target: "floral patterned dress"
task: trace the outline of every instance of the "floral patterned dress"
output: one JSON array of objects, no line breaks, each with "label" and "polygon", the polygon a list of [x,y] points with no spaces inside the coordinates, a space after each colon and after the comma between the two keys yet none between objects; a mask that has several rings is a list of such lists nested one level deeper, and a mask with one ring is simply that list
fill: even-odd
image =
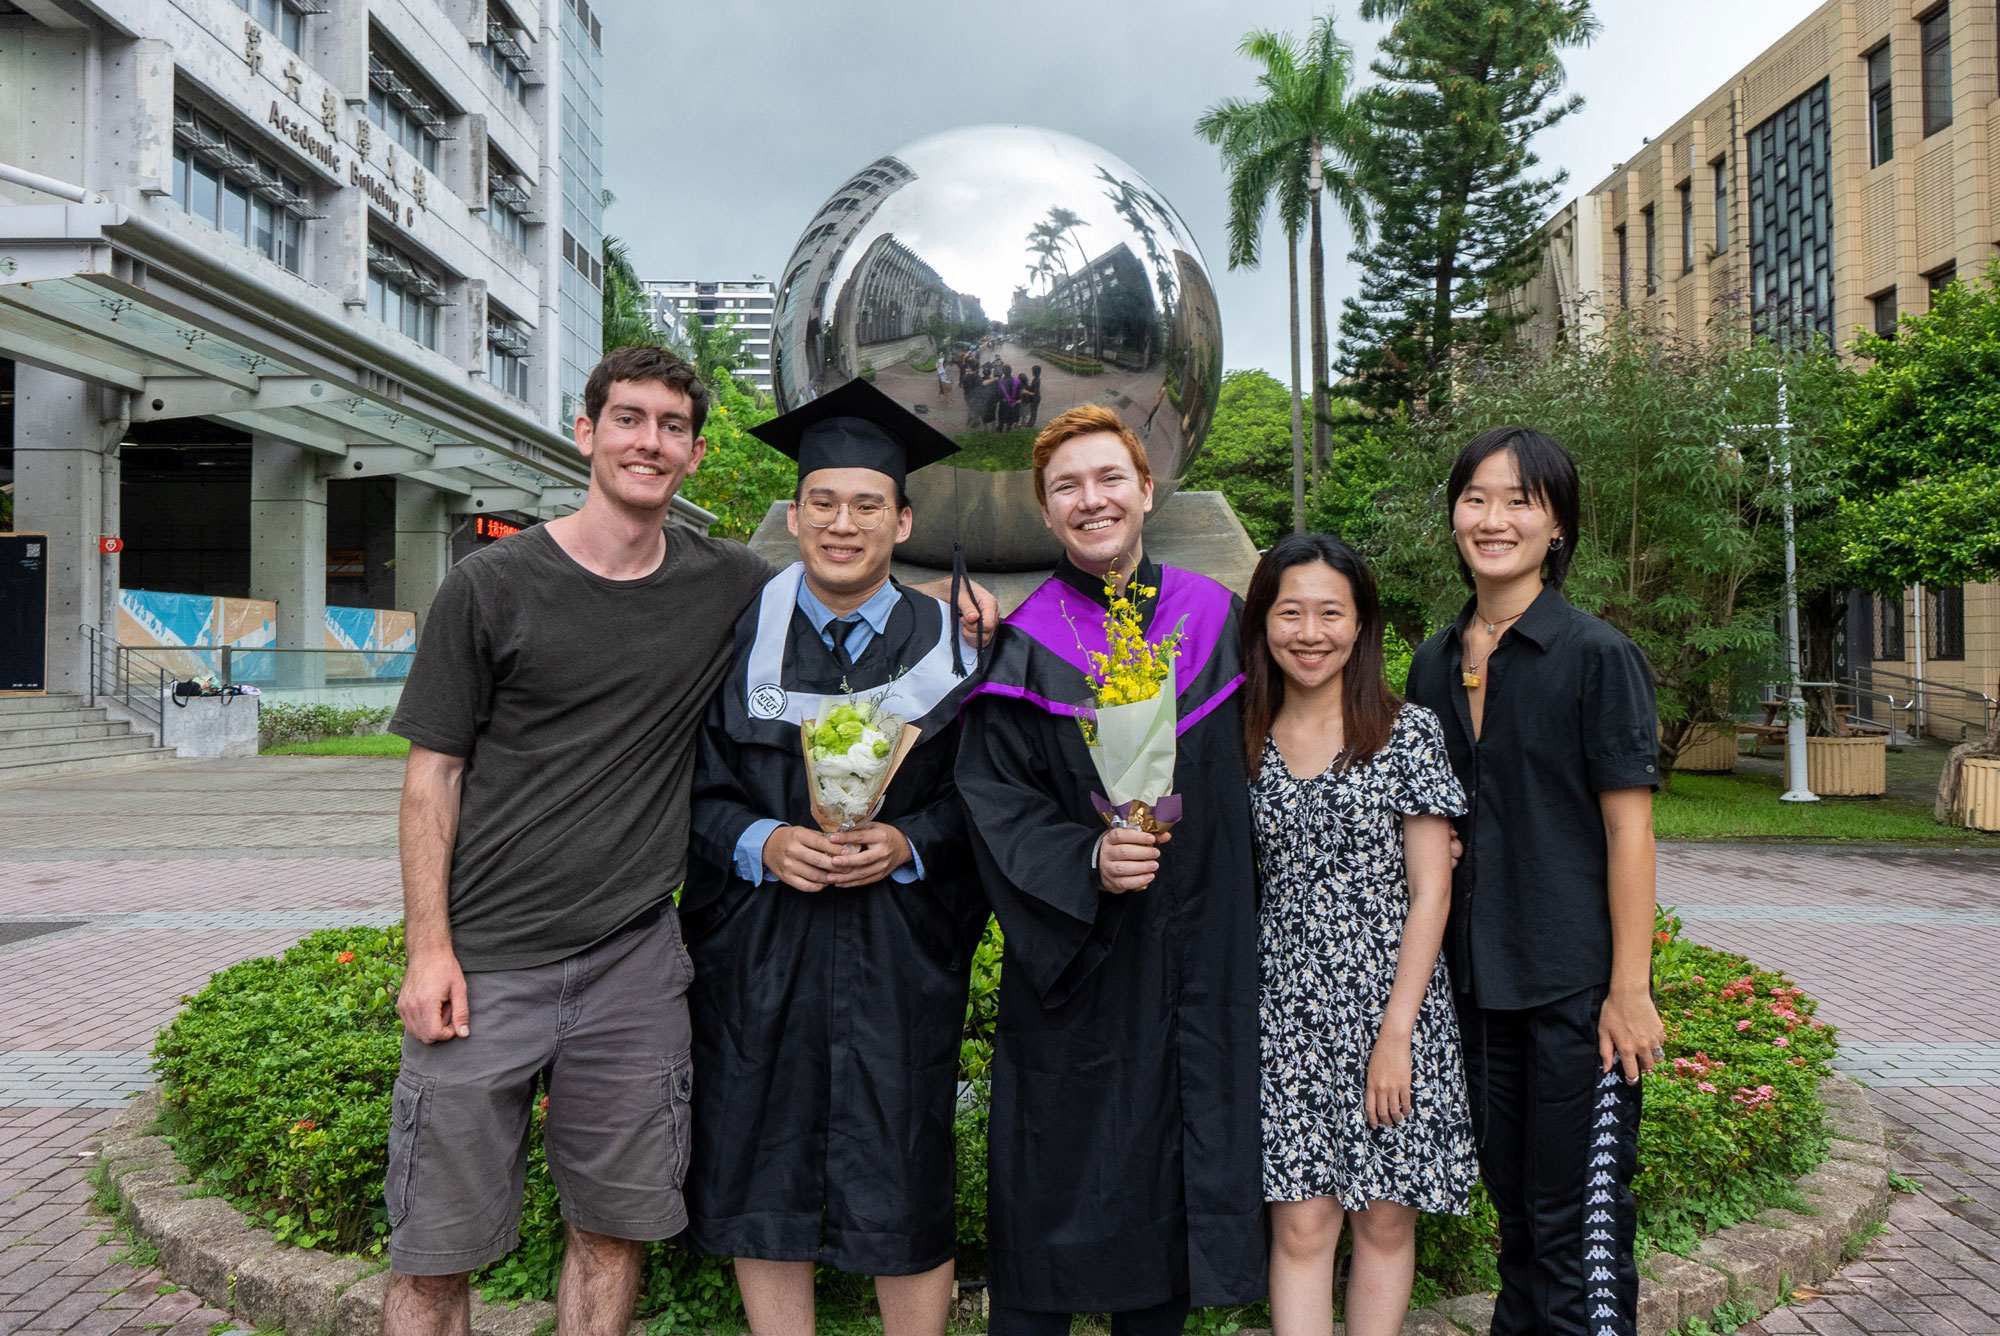
[{"label": "floral patterned dress", "polygon": [[1407,703],[1401,708],[1387,744],[1364,764],[1299,780],[1290,773],[1275,743],[1267,737],[1251,799],[1264,892],[1260,921],[1262,1118],[1265,1196],[1275,1202],[1334,1196],[1345,1209],[1364,1209],[1373,1201],[1392,1201],[1433,1213],[1464,1213],[1477,1173],[1457,1021],[1442,952],[1421,1005],[1412,1040],[1412,1114],[1399,1125],[1370,1129],[1365,1118],[1366,1071],[1392,988],[1410,898],[1404,860],[1403,814],[1460,815],[1466,810],[1464,794],[1449,766],[1441,726],[1432,711]]}]

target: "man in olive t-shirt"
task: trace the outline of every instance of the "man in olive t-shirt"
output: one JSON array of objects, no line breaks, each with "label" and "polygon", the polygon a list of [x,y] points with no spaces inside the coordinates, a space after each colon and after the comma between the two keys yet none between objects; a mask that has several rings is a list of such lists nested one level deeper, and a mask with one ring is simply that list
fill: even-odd
[{"label": "man in olive t-shirt", "polygon": [[[557,1319],[564,1336],[623,1336],[636,1300],[644,1242],[680,1233],[691,1083],[686,992],[690,970],[670,896],[685,872],[693,746],[708,702],[728,665],[733,625],[773,572],[744,546],[665,526],[673,495],[701,460],[708,392],[691,366],[657,347],[627,347],[608,354],[590,375],[574,437],[592,472],[581,510],[504,540],[458,564],[438,589],[392,729],[412,742],[399,819],[409,965],[397,1005],[406,1033],[393,1099],[386,1185],[392,1274],[382,1322],[385,1336],[468,1336],[468,1273],[512,1251],[518,1240],[529,1117],[539,1081],[547,1084],[545,1147],[567,1228]],[[977,589],[972,624],[996,620],[990,595]]]}]

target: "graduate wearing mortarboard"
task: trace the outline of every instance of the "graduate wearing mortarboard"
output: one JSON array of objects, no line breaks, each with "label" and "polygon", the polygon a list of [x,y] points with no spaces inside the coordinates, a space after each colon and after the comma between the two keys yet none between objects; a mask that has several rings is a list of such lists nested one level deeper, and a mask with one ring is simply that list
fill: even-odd
[{"label": "graduate wearing mortarboard", "polygon": [[[988,917],[953,783],[959,702],[975,681],[976,654],[941,601],[893,581],[890,560],[914,520],[903,494],[905,473],[955,453],[954,443],[864,381],[857,380],[753,431],[799,463],[798,493],[787,514],[802,560],[774,577],[737,625],[732,666],[706,720],[694,774],[690,863],[680,909],[695,970],[689,1001],[694,1033],[693,1141],[686,1188],[693,1245],[734,1259],[752,1329],[781,1336],[812,1333],[814,1264],[876,1278],[886,1336],[942,1333],[953,1288],[956,1079],[971,957]],[[922,729],[871,822],[828,838],[813,821],[800,723],[853,696],[886,693],[882,707]]]}]

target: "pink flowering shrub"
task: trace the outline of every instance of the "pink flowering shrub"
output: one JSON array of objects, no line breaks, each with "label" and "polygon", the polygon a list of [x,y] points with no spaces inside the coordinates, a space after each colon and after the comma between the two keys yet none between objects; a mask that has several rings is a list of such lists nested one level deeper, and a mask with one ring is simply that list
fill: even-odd
[{"label": "pink flowering shrub", "polygon": [[1653,957],[1656,996],[1666,1029],[1668,1060],[1645,1080],[1639,1171],[1633,1187],[1640,1203],[1642,1231],[1662,1246],[1685,1248],[1700,1234],[1744,1218],[1784,1191],[1785,1181],[1810,1171],[1826,1153],[1817,1083],[1828,1074],[1836,1046],[1834,1029],[1814,1017],[1815,1003],[1783,975],[1759,968],[1743,958],[1684,940],[1679,919],[1663,912],[1658,918]]}]

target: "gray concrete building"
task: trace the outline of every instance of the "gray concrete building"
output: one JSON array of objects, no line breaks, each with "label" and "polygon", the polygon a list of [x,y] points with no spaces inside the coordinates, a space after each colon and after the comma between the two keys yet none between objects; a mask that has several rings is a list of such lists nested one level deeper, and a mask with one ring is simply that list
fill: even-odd
[{"label": "gray concrete building", "polygon": [[11,484],[15,530],[49,535],[48,677],[52,690],[79,684],[92,631],[117,642],[122,590],[275,604],[275,649],[327,648],[329,604],[423,615],[459,544],[575,508],[588,478],[566,425],[601,344],[602,25],[580,0],[0,0],[0,483]]},{"label": "gray concrete building", "polygon": [[697,321],[709,328],[726,318],[733,318],[750,363],[740,374],[766,393],[771,391],[771,331],[776,302],[776,286],[769,281],[755,278],[746,280],[647,280],[643,284],[654,326],[676,346],[684,346],[690,324]]}]

